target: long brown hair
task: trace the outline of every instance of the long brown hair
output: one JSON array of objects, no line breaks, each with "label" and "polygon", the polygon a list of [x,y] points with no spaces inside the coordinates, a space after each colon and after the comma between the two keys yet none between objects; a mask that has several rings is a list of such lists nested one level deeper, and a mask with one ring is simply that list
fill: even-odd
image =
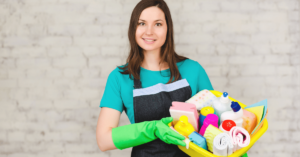
[{"label": "long brown hair", "polygon": [[140,78],[138,71],[144,58],[143,50],[137,43],[135,37],[138,22],[141,12],[145,9],[149,7],[155,6],[159,8],[164,12],[167,25],[167,33],[166,40],[164,44],[161,48],[160,55],[161,59],[160,64],[163,62],[167,62],[170,70],[170,78],[168,84],[179,79],[179,71],[176,63],[187,59],[186,57],[178,55],[175,51],[174,46],[173,24],[170,12],[168,7],[166,3],[162,0],[141,0],[135,7],[131,15],[131,17],[128,32],[128,36],[130,44],[130,52],[125,65],[126,66],[118,67],[124,71],[120,72],[123,74],[129,74],[131,79],[133,75],[133,77],[139,80]]}]

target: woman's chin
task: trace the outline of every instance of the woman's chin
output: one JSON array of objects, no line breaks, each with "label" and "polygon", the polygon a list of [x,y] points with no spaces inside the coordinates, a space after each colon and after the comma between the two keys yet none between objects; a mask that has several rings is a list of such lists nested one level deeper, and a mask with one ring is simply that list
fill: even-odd
[{"label": "woman's chin", "polygon": [[142,47],[143,50],[148,51],[153,51],[158,49],[158,47],[153,47],[146,46]]}]

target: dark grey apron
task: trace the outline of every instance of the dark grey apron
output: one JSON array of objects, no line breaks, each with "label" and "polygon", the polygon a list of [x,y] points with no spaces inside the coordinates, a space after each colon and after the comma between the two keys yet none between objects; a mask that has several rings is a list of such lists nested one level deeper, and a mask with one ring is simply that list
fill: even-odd
[{"label": "dark grey apron", "polygon": [[[190,86],[186,79],[182,79],[180,74],[179,80],[168,84],[164,84],[160,83],[150,87],[142,88],[141,81],[134,79],[133,101],[134,109],[134,113],[135,123],[143,122],[145,121],[160,120],[165,117],[170,117],[169,109],[172,104],[172,101],[177,101],[184,102],[190,98],[192,93]],[[188,155],[181,151],[177,146],[172,144],[168,144],[164,142],[158,138],[158,139],[142,145],[137,146],[132,149],[131,157],[188,157]]]}]

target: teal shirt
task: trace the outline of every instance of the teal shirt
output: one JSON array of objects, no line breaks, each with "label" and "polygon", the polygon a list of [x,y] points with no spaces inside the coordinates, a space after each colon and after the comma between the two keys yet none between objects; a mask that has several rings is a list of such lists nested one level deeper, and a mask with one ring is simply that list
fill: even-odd
[{"label": "teal shirt", "polygon": [[[133,91],[134,81],[130,79],[128,74],[125,75],[120,73],[120,69],[117,68],[112,71],[108,77],[104,93],[100,103],[100,107],[106,107],[114,109],[119,111],[122,113],[123,110],[126,110],[127,115],[131,123],[135,123],[134,119],[133,96]],[[192,96],[193,96],[200,91],[204,89],[213,90],[211,83],[205,71],[201,65],[197,62],[190,59],[185,60],[177,63],[178,68],[181,75],[184,80],[185,78],[190,85],[192,92]],[[159,83],[165,84],[169,81],[170,77],[170,70],[168,69],[160,71],[153,71],[145,69],[141,67],[140,77],[142,84],[142,88],[150,87]]]}]

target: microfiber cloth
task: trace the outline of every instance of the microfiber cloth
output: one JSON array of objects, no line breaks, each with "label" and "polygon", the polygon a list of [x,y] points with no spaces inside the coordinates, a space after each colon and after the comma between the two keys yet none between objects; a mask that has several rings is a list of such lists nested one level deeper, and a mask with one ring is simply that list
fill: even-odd
[{"label": "microfiber cloth", "polygon": [[268,109],[267,106],[268,108],[267,103],[267,99],[264,100],[259,102],[248,106],[243,109],[249,109],[254,107],[263,106],[263,113],[260,119],[256,119],[258,120],[258,122],[256,126],[252,132],[251,134],[255,134],[261,127],[263,123],[263,120],[266,118]]},{"label": "microfiber cloth", "polygon": [[204,138],[206,138],[208,150],[212,152],[213,152],[213,144],[214,138],[218,135],[222,133],[223,132],[214,126],[210,124],[207,128],[204,134]]},{"label": "microfiber cloth", "polygon": [[231,137],[233,145],[233,152],[234,152],[240,149],[249,145],[250,143],[250,136],[248,132],[243,128],[241,127],[235,127],[237,126],[234,127],[230,130],[229,135]]},{"label": "microfiber cloth", "polygon": [[218,134],[214,139],[213,144],[213,154],[220,156],[228,156],[232,154],[233,152],[233,144],[230,136],[226,133],[220,133],[222,134]]}]

